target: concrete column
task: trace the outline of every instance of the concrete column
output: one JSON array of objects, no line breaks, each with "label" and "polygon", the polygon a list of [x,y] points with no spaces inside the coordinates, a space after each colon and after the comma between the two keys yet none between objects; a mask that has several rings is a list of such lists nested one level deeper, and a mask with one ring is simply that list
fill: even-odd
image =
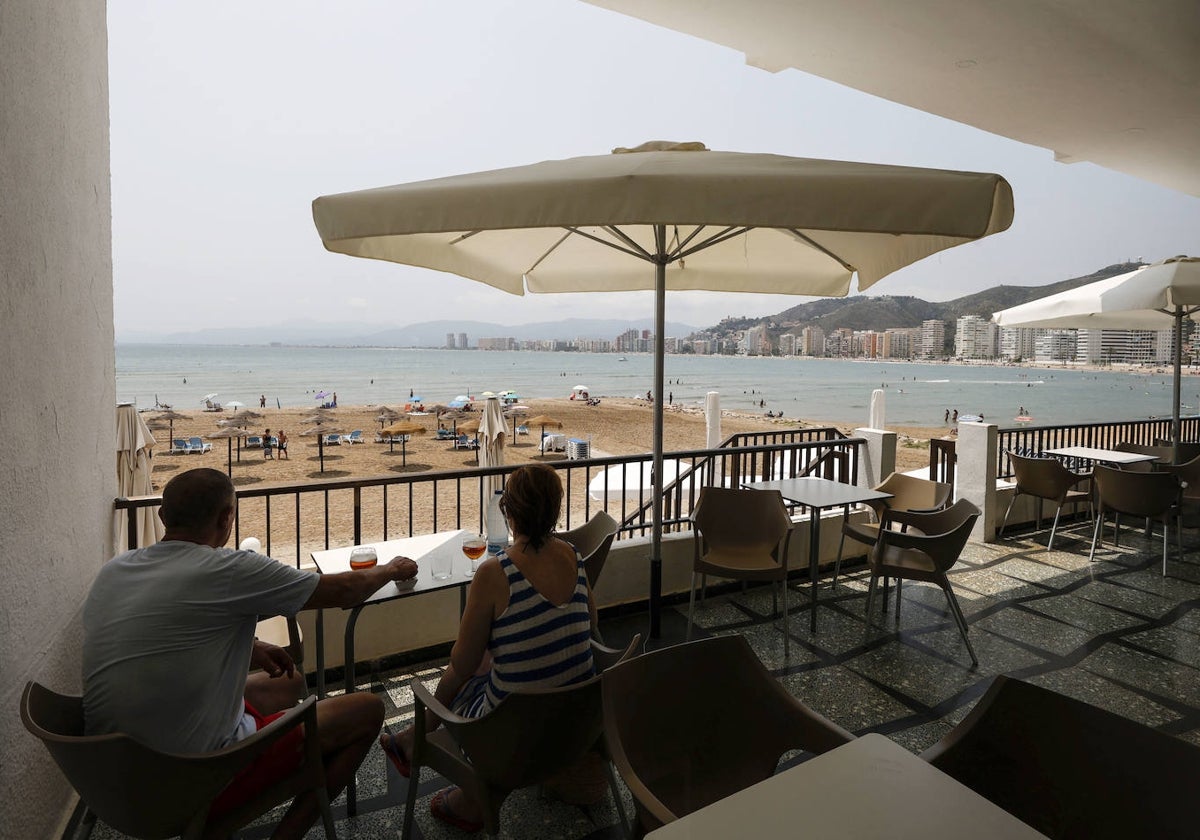
[{"label": "concrete column", "polygon": [[865,439],[868,444],[861,450],[857,486],[869,488],[876,486],[895,470],[897,441],[897,433],[881,429],[859,428],[854,430],[854,435]]},{"label": "concrete column", "polygon": [[111,555],[112,502],[116,492],[113,313],[106,3],[102,0],[57,3],[40,0],[0,1],[0,261],[0,389],[6,433],[0,440],[4,479],[0,489],[0,539],[4,585],[0,595],[0,741],[5,746],[0,765],[0,835],[7,838],[57,838],[76,798],[42,744],[24,731],[16,710],[26,680],[36,680],[58,691],[80,691],[81,606],[97,571]]},{"label": "concrete column", "polygon": [[996,489],[998,442],[998,427],[992,424],[978,423],[960,423],[958,427],[956,489],[958,498],[970,500],[983,511],[972,533],[972,539],[982,542],[992,542],[995,537],[997,522],[997,493]]}]

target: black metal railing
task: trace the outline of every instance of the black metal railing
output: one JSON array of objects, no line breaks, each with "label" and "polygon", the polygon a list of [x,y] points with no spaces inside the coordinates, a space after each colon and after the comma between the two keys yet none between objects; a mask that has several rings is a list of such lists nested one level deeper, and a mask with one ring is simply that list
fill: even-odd
[{"label": "black metal railing", "polygon": [[[1008,453],[1039,456],[1046,450],[1072,446],[1113,449],[1120,443],[1131,443],[1146,445],[1171,438],[1171,418],[1143,420],[1005,428],[999,430],[997,475],[1001,478],[1010,478],[1013,473]],[[1200,440],[1200,417],[1181,418],[1180,440]]]},{"label": "black metal railing", "polygon": [[[519,464],[494,467],[343,479],[324,479],[236,488],[238,509],[233,542],[250,535],[260,538],[266,554],[299,564],[315,550],[459,528],[482,529],[486,491],[496,475],[503,481]],[[732,435],[717,448],[664,453],[672,472],[665,474],[663,504],[664,531],[687,530],[692,508],[703,486],[714,484],[737,486],[755,480],[818,474],[840,481],[856,481],[863,439],[845,437],[835,429],[818,429]],[[560,472],[564,484],[563,527],[569,529],[603,509],[620,522],[619,540],[648,535],[652,524],[652,463],[650,454],[546,462]],[[136,511],[158,506],[160,495],[116,499],[115,508],[129,516],[131,541],[136,540]]]}]

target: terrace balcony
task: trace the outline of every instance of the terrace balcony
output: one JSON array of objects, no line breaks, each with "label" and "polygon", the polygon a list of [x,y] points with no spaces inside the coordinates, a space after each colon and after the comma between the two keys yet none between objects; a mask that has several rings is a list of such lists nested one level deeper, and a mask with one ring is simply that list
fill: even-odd
[{"label": "terrace balcony", "polygon": [[[1160,543],[1127,528],[1119,549],[1107,544],[1089,564],[1090,525],[1082,520],[1061,527],[1052,552],[1045,549],[1046,531],[1022,533],[1020,519],[1032,519],[1033,509],[1015,510],[1006,539],[989,543],[997,512],[1007,505],[1000,438],[1010,446],[1041,439],[1047,447],[1068,443],[1113,444],[1089,426],[1001,430],[983,425],[964,429],[957,450],[957,493],[969,495],[990,484],[979,499],[987,537],[971,542],[950,576],[969,625],[980,664],[974,669],[938,590],[909,583],[898,620],[894,604],[868,628],[864,621],[867,575],[861,562],[845,571],[833,593],[823,580],[817,633],[809,632],[807,621],[791,621],[791,656],[785,660],[779,624],[772,622],[770,588],[723,586],[697,608],[697,636],[741,633],[789,692],[856,734],[879,732],[916,753],[929,747],[966,716],[996,674],[1007,674],[1038,683],[1200,745],[1200,539],[1185,533],[1183,563],[1172,560],[1169,578],[1158,570]],[[238,534],[267,525],[263,542],[276,555],[304,563],[306,550],[413,534],[414,511],[423,504],[433,508],[428,528],[477,527],[484,478],[500,469],[369,480],[317,482],[301,486],[241,489]],[[691,548],[687,516],[703,484],[810,473],[869,484],[889,473],[895,442],[892,434],[865,429],[848,439],[831,430],[731,437],[720,449],[670,454],[685,466],[666,490],[662,638],[651,645],[672,643],[684,637]],[[409,680],[415,675],[433,687],[444,665],[457,620],[457,596],[443,593],[368,608],[360,621],[356,685],[385,699],[389,727],[404,727],[413,717]],[[559,462],[566,491],[564,527],[574,527],[603,505],[623,526],[596,591],[605,639],[615,645],[647,630],[648,490],[599,501],[587,492],[588,483],[613,466],[632,476],[646,471],[646,457]],[[566,805],[529,790],[514,793],[504,811],[504,837],[620,838],[615,807],[608,798],[590,809]],[[357,816],[347,817],[344,795],[333,804],[342,836],[395,836],[400,828],[407,784],[375,749],[359,771]],[[429,815],[429,799],[445,782],[428,772],[421,778],[416,817],[417,837],[441,838],[455,834]],[[340,611],[324,615],[330,693],[341,691]],[[822,560],[829,563],[836,551],[837,527],[822,528]],[[1139,441],[1161,431],[1139,422],[1116,432]],[[807,585],[792,589],[792,609],[808,609]],[[352,527],[338,531],[328,524],[348,505]],[[268,837],[272,821],[268,819],[246,831],[246,837]],[[797,581],[806,538],[792,539]],[[118,509],[133,510],[154,500],[117,500]],[[95,826],[92,838],[120,837],[105,826]],[[805,531],[808,519],[797,510],[796,529]],[[306,617],[307,639],[314,639],[312,617]],[[942,450],[939,464],[953,463]]]}]

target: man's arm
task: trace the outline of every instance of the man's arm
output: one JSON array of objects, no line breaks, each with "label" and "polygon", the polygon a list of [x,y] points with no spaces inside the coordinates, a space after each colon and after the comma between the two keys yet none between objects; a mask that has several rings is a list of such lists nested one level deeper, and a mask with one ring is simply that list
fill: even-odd
[{"label": "man's arm", "polygon": [[355,570],[342,573],[321,575],[316,588],[301,609],[312,609],[337,607],[346,608],[358,604],[389,582],[406,580],[417,575],[417,564],[407,557],[397,557],[388,563],[363,570]]}]

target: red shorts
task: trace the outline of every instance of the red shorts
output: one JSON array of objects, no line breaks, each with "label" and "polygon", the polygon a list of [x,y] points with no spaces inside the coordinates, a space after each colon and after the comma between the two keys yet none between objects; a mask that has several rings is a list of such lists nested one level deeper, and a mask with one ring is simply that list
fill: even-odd
[{"label": "red shorts", "polygon": [[[292,773],[303,763],[304,726],[298,726],[287,733],[238,774],[234,779],[215,799],[210,809],[210,817],[218,817],[256,796],[270,784]],[[249,702],[245,702],[245,710],[255,721],[257,731],[283,715],[283,711],[264,716],[255,709]]]}]

